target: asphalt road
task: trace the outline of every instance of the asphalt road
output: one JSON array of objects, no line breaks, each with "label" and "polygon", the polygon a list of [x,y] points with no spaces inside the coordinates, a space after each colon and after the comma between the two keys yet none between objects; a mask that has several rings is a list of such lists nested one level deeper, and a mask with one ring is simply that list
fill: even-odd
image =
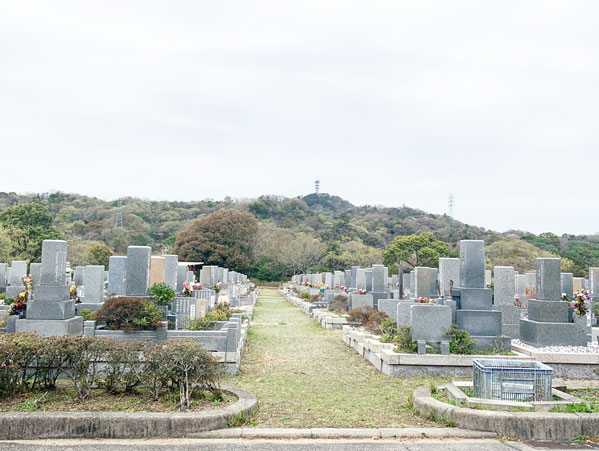
[{"label": "asphalt road", "polygon": [[15,442],[0,442],[0,451],[16,451],[33,450],[56,451],[60,450],[97,451],[184,451],[198,450],[217,451],[251,450],[270,451],[335,451],[339,450],[356,451],[370,450],[381,451],[393,450],[406,451],[435,450],[442,451],[492,451],[591,449],[599,449],[599,445],[584,445],[545,443],[531,443],[527,444],[518,442],[493,440],[427,440],[405,441],[366,440],[213,440],[174,439],[169,440],[49,440]]}]

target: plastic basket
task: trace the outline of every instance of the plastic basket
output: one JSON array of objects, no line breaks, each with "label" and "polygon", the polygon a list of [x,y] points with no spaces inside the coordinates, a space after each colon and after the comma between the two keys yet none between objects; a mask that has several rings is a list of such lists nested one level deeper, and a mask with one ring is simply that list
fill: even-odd
[{"label": "plastic basket", "polygon": [[517,401],[552,401],[552,369],[545,364],[535,361],[508,360],[498,359],[473,359],[473,380],[474,396],[478,398],[498,400]]}]

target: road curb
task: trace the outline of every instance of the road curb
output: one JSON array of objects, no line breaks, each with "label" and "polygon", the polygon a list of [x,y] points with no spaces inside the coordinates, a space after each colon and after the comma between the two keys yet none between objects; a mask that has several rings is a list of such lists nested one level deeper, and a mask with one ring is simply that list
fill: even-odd
[{"label": "road curb", "polygon": [[283,428],[229,428],[225,429],[193,434],[193,438],[214,439],[399,439],[432,438],[479,439],[497,439],[497,433],[455,428],[313,428],[305,429]]},{"label": "road curb", "polygon": [[192,436],[200,431],[208,431],[226,428],[230,421],[242,420],[251,414],[258,406],[257,398],[252,394],[244,390],[222,386],[222,390],[235,394],[238,398],[237,402],[221,409],[195,413],[118,412],[14,412],[0,413],[0,440],[16,440],[64,438],[64,439],[87,438],[137,439],[152,438],[180,438]]}]

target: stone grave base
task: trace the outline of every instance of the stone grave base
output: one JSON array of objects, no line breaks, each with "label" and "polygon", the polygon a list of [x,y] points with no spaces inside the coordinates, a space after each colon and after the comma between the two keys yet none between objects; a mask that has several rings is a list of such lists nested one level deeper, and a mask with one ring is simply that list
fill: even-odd
[{"label": "stone grave base", "polygon": [[23,290],[24,292],[24,288],[21,284],[16,286],[8,286],[5,291],[6,293],[6,298],[14,298],[18,296]]},{"label": "stone grave base", "polygon": [[582,327],[578,324],[574,323],[550,322],[540,322],[527,319],[522,319],[520,322],[520,339],[522,342],[535,347],[558,346],[586,346],[588,342],[588,338],[586,328]]},{"label": "stone grave base", "polygon": [[20,319],[16,320],[15,332],[35,333],[40,336],[63,336],[67,335],[74,336],[81,336],[83,332],[83,317],[77,316],[72,318],[61,320],[35,319]]},{"label": "stone grave base", "polygon": [[474,342],[473,349],[478,350],[486,350],[496,346],[497,342],[501,341],[503,348],[507,351],[511,351],[511,337],[507,336],[475,336],[471,336]]}]

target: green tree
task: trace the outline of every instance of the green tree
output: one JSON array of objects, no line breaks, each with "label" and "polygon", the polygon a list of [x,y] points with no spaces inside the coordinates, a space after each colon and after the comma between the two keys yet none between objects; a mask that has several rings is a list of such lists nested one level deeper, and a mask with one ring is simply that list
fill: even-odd
[{"label": "green tree", "polygon": [[420,266],[437,267],[439,258],[444,257],[448,257],[450,253],[450,249],[448,244],[435,238],[432,233],[424,233],[417,235],[400,236],[393,239],[383,252],[383,263],[389,267],[404,262],[413,267]]},{"label": "green tree", "polygon": [[10,236],[8,232],[2,227],[0,227],[0,262],[8,262],[13,255],[13,250]]},{"label": "green tree", "polygon": [[175,252],[179,257],[181,261],[201,261],[210,265],[217,265],[241,272],[248,273],[254,261],[254,248],[258,229],[256,217],[248,213],[231,210],[220,210],[196,221],[188,228],[179,233],[175,242]]},{"label": "green tree", "polygon": [[27,204],[19,205],[9,208],[0,213],[0,225],[3,227],[10,238],[12,249],[12,257],[23,259],[29,261],[35,261],[41,259],[41,249],[43,240],[50,239],[62,239],[61,235],[53,226],[52,218],[46,207],[38,203],[33,202]]},{"label": "green tree", "polygon": [[101,244],[97,244],[90,248],[87,254],[87,264],[92,265],[102,265],[106,268],[108,268],[109,262],[109,258],[113,255],[111,250],[105,245]]}]

